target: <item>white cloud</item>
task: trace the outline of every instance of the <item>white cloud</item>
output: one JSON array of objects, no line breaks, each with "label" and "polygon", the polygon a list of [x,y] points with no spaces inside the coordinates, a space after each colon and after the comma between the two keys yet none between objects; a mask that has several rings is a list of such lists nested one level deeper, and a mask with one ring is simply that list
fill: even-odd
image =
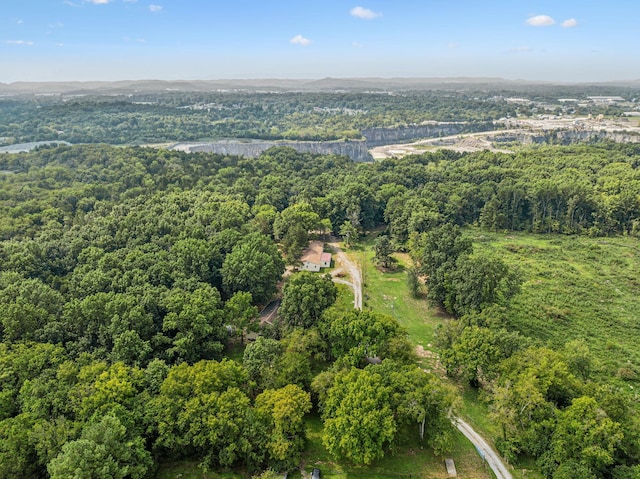
[{"label": "white cloud", "polygon": [[450,43],[448,43],[447,46],[450,49],[457,49],[460,45],[458,43],[452,42]]},{"label": "white cloud", "polygon": [[106,4],[110,3],[111,0],[83,0],[88,3],[99,4]]},{"label": "white cloud", "polygon": [[63,47],[64,45],[65,44],[61,42],[57,42],[56,45],[58,47]]},{"label": "white cloud", "polygon": [[359,42],[353,42],[352,45],[355,48],[361,48],[363,45]]},{"label": "white cloud", "polygon": [[31,41],[17,40],[10,40],[6,41],[7,44],[18,45],[23,45],[30,46],[34,44],[35,43]]},{"label": "white cloud", "polygon": [[137,3],[138,0],[122,0],[126,3]]},{"label": "white cloud", "polygon": [[536,15],[538,16],[533,16],[527,19],[526,22],[528,25],[536,27],[545,26],[550,26],[555,24],[555,20],[549,16],[545,15]]},{"label": "white cloud", "polygon": [[382,16],[382,13],[373,11],[367,8],[361,6],[357,6],[350,10],[350,14],[355,17],[363,19],[370,20]]},{"label": "white cloud", "polygon": [[21,18],[19,21],[18,19],[16,23],[20,25],[24,23],[24,22]]},{"label": "white cloud", "polygon": [[311,40],[304,37],[300,34],[299,34],[288,40],[291,42],[289,43],[305,46],[309,45],[311,42]]},{"label": "white cloud", "polygon": [[163,9],[163,7],[159,5],[150,4],[148,8],[152,13],[158,13],[162,11]]},{"label": "white cloud", "polygon": [[565,28],[572,28],[577,26],[578,24],[577,20],[575,18],[571,18],[571,19],[564,20],[561,25]]}]

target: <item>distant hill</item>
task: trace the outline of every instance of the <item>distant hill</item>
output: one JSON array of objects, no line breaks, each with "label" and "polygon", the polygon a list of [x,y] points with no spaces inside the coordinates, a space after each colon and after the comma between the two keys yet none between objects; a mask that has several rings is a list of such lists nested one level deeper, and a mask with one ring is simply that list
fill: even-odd
[{"label": "distant hill", "polygon": [[459,77],[457,78],[330,78],[306,80],[300,79],[244,79],[176,81],[148,80],[106,82],[97,81],[85,82],[17,82],[9,84],[0,83],[0,95],[41,94],[117,94],[141,92],[232,90],[303,91],[334,91],[338,90],[353,91],[382,91],[436,89],[511,89],[515,90],[535,86],[584,86],[588,85],[608,87],[625,87],[640,88],[640,80],[599,83],[557,83],[520,80],[510,80],[499,78],[481,78]]}]

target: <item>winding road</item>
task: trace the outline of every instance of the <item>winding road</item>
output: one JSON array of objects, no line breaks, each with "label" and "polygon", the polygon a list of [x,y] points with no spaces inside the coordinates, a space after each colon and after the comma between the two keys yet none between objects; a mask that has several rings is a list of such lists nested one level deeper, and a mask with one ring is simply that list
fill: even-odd
[{"label": "winding road", "polygon": [[[362,309],[362,277],[360,269],[342,250],[339,246],[337,239],[333,239],[329,244],[335,252],[336,268],[332,271],[333,281],[337,283],[348,285],[354,291],[354,307],[358,309]],[[452,422],[457,428],[476,448],[481,457],[491,469],[495,475],[497,479],[513,479],[512,475],[499,456],[480,434],[475,431],[467,422],[458,417],[453,417]],[[339,277],[344,273],[348,273],[351,278],[351,281]]]},{"label": "winding road", "polygon": [[466,422],[460,418],[453,418],[452,422],[463,435],[469,439],[476,448],[481,457],[493,471],[497,479],[513,479],[513,477],[499,456],[483,438]]}]

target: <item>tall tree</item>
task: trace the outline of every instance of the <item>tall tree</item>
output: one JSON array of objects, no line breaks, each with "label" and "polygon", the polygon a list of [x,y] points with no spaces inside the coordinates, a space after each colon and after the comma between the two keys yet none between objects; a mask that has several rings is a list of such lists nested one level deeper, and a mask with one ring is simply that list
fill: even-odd
[{"label": "tall tree", "polygon": [[288,326],[308,328],[316,324],[324,311],[336,301],[337,295],[337,289],[329,274],[322,276],[309,272],[300,272],[289,277],[283,288],[283,299],[278,314]]},{"label": "tall tree", "polygon": [[332,455],[345,458],[359,464],[370,464],[375,460],[383,457],[385,449],[393,443],[398,428],[391,405],[392,389],[386,385],[382,376],[369,370],[352,369],[336,375],[333,385],[329,390],[322,406],[323,410],[324,427],[323,442]]},{"label": "tall tree", "polygon": [[268,301],[276,291],[276,284],[280,280],[285,268],[281,257],[275,245],[269,238],[258,233],[253,233],[244,238],[225,258],[222,268],[223,284],[226,294],[230,296],[239,291],[250,292],[255,303],[262,304]]},{"label": "tall tree", "polygon": [[376,237],[374,244],[374,261],[378,264],[386,268],[388,268],[392,261],[391,254],[393,252],[390,241],[388,236],[384,235]]},{"label": "tall tree", "polygon": [[405,332],[394,318],[370,311],[353,310],[330,321],[327,332],[333,356],[337,358],[342,358],[354,366],[359,364],[368,357],[378,357],[383,358],[393,356],[394,349],[393,344],[394,340],[401,339],[405,336]]},{"label": "tall tree", "polygon": [[309,393],[295,385],[290,384],[280,389],[274,390],[266,390],[256,397],[255,408],[258,415],[267,425],[268,435],[267,448],[270,459],[269,463],[278,465],[282,468],[287,469],[299,463],[304,444],[304,417],[311,409],[311,402]]},{"label": "tall tree", "polygon": [[600,407],[594,398],[583,396],[573,400],[571,405],[559,414],[557,425],[552,435],[550,450],[553,460],[557,465],[569,461],[573,461],[584,466],[600,477],[607,467],[613,464],[616,450],[623,438],[623,434],[619,424],[611,420]]},{"label": "tall tree", "polygon": [[204,284],[191,293],[181,290],[175,289],[168,295],[165,303],[169,312],[165,317],[163,323],[163,331],[171,339],[172,345],[168,352],[169,356],[176,361],[183,360],[192,363],[202,359],[213,359],[222,349],[227,333],[224,327],[224,311],[219,292],[212,286]]},{"label": "tall tree", "polygon": [[411,255],[421,274],[427,277],[428,298],[441,304],[446,300],[448,288],[448,277],[456,268],[456,262],[460,256],[471,254],[472,248],[470,239],[463,236],[458,226],[452,225],[447,223],[428,232],[413,237],[410,245]]},{"label": "tall tree", "polygon": [[347,246],[351,246],[354,243],[358,241],[358,232],[355,226],[349,221],[345,221],[340,228],[339,234],[342,236],[344,241]]},{"label": "tall tree", "polygon": [[521,280],[517,271],[510,269],[505,262],[500,259],[484,255],[465,256],[459,257],[455,264],[455,268],[449,272],[449,277],[445,287],[445,293],[444,306],[449,312],[459,317],[471,313],[478,312],[493,304],[504,304],[519,291]]},{"label": "tall tree", "polygon": [[256,321],[259,314],[258,308],[252,304],[252,298],[251,293],[245,292],[237,292],[228,300],[224,303],[224,311],[226,324],[233,326],[237,334],[239,334],[241,339],[241,343],[244,344],[245,331],[257,330],[259,326]]},{"label": "tall tree", "polygon": [[151,454],[144,448],[144,441],[142,437],[128,435],[126,427],[115,416],[105,416],[99,422],[91,424],[84,429],[80,439],[69,442],[63,446],[60,454],[48,464],[48,469],[51,479],[85,478],[106,479],[141,479],[145,477],[152,464]]}]

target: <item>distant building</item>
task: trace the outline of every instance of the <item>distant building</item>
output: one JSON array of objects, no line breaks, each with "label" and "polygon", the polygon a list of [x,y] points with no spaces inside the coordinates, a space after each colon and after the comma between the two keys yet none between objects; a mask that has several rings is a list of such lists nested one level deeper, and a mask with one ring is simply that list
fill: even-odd
[{"label": "distant building", "polygon": [[319,272],[321,268],[331,267],[331,254],[323,252],[323,248],[324,244],[320,241],[312,241],[307,249],[305,250],[301,259],[303,265],[300,269],[308,271]]},{"label": "distant building", "polygon": [[621,102],[625,101],[624,98],[617,96],[589,96],[588,99],[597,104],[612,104],[617,102]]},{"label": "distant building", "polygon": [[510,97],[504,99],[506,103],[525,104],[530,104],[534,101],[524,98]]}]

